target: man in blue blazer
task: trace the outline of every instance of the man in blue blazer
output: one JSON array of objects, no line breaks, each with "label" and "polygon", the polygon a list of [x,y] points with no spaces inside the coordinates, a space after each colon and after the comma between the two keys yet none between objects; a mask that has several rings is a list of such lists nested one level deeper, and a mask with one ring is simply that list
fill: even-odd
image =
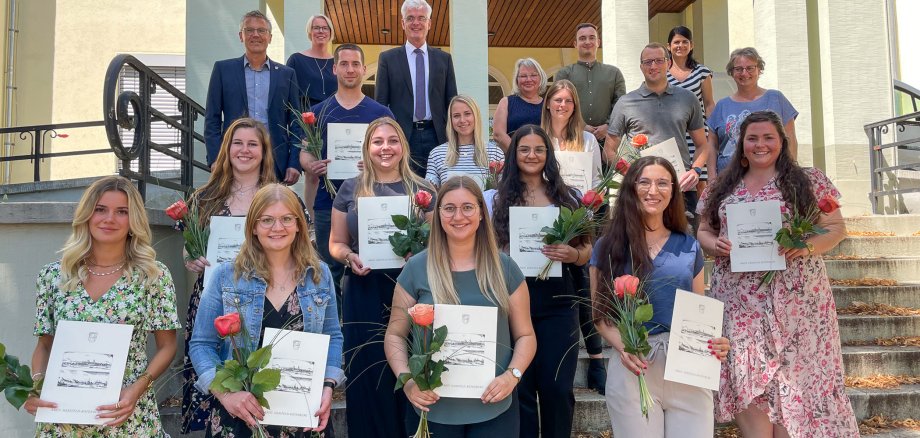
[{"label": "man in blue blazer", "polygon": [[446,142],[446,124],[450,100],[458,94],[451,56],[442,50],[428,46],[426,40],[430,25],[431,6],[424,0],[405,0],[401,6],[402,24],[407,40],[405,45],[382,52],[379,57],[376,78],[375,100],[388,107],[395,115],[409,142],[413,171],[424,178],[430,151],[438,145]]},{"label": "man in blue blazer", "polygon": [[297,94],[298,87],[294,70],[287,66],[268,59],[266,49],[272,38],[270,21],[260,11],[251,11],[245,15],[241,21],[239,37],[246,49],[245,56],[215,62],[208,89],[205,118],[205,135],[208,164],[212,166],[219,152],[225,131],[234,120],[243,117],[251,117],[265,124],[270,133],[277,179],[286,184],[295,184],[300,176],[299,150],[295,143],[304,135],[296,121],[300,114],[300,98]]}]

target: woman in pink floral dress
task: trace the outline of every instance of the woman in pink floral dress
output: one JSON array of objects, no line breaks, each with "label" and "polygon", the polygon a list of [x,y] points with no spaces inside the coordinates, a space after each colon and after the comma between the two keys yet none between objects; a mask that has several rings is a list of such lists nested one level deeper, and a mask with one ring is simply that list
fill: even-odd
[{"label": "woman in pink floral dress", "polygon": [[731,340],[732,347],[722,373],[716,405],[716,421],[736,421],[745,437],[856,437],[858,430],[852,408],[845,392],[836,309],[824,262],[820,255],[832,249],[844,238],[846,232],[840,211],[820,215],[818,224],[829,231],[825,234],[807,237],[807,248],[779,251],[787,258],[787,270],[777,272],[771,283],[760,285],[763,272],[731,273],[729,256],[732,244],[727,238],[726,205],[754,201],[781,200],[784,215],[794,210],[804,215],[824,197],[840,198],[840,193],[821,171],[799,167],[790,155],[788,141],[779,117],[771,111],[757,111],[747,117],[741,126],[742,147],[737,149],[729,165],[702,197],[698,210],[702,215],[698,239],[705,252],[716,257],[711,280],[712,295],[725,303],[724,335]]}]

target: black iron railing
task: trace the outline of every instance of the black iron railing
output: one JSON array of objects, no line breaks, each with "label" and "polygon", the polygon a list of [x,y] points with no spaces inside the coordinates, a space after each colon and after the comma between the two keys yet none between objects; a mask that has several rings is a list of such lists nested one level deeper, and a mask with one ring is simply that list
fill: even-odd
[{"label": "black iron railing", "polygon": [[[195,168],[210,171],[206,164],[194,159],[195,143],[204,144],[204,134],[195,131],[195,122],[199,115],[204,115],[204,108],[137,59],[130,55],[118,55],[111,61],[105,77],[103,103],[105,128],[111,149],[122,162],[120,174],[136,181],[142,195],[146,195],[146,184],[152,184],[188,193],[193,190],[193,172]],[[180,183],[151,177],[151,151],[156,151],[180,161]],[[151,139],[151,122],[160,121],[179,131],[179,142],[172,144],[158,144]],[[152,106],[152,96],[159,88],[177,99],[178,115],[167,115]],[[120,90],[120,78],[126,68],[134,70],[138,77],[139,92]],[[133,131],[133,140],[129,147],[124,146],[120,129]],[[138,162],[137,171],[132,170],[130,164],[135,158]]]},{"label": "black iron railing", "polygon": [[100,154],[111,154],[111,149],[107,148],[61,152],[46,152],[47,139],[64,138],[66,134],[57,132],[67,129],[95,127],[104,126],[104,121],[50,124],[0,128],[0,136],[15,135],[21,140],[31,140],[32,145],[31,150],[28,154],[0,157],[0,163],[23,161],[29,160],[33,165],[33,182],[41,181],[41,163],[48,159],[58,157]]},{"label": "black iron railing", "polygon": [[[901,185],[898,174],[902,171],[920,171],[920,110],[917,105],[920,101],[920,91],[899,81],[895,81],[894,89],[910,97],[915,112],[865,125],[864,129],[868,137],[870,149],[870,167],[871,189],[869,193],[873,214],[881,214],[889,211],[882,209],[882,201],[886,198],[891,199],[894,212],[900,212],[901,194],[920,192],[920,188]],[[894,140],[886,143],[886,138]]]}]

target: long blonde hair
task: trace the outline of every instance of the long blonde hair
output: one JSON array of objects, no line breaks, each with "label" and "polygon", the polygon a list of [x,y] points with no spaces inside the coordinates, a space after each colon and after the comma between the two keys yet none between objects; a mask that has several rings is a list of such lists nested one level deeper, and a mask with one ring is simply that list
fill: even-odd
[{"label": "long blonde hair", "polygon": [[245,227],[246,233],[245,240],[235,261],[234,267],[235,277],[238,281],[242,277],[250,280],[256,274],[268,283],[272,281],[270,268],[264,249],[255,234],[259,219],[265,210],[276,203],[280,203],[290,211],[295,216],[298,229],[291,246],[291,256],[294,261],[295,267],[294,278],[301,279],[305,276],[308,268],[313,268],[312,282],[316,283],[320,282],[322,275],[321,262],[309,239],[309,229],[303,209],[297,197],[292,190],[282,185],[273,183],[261,188],[254,196],[246,217]]},{"label": "long blonde hair", "polygon": [[407,140],[398,123],[390,117],[381,117],[370,123],[367,129],[362,150],[362,159],[365,164],[363,172],[359,175],[355,190],[355,198],[369,196],[375,196],[373,188],[376,180],[376,172],[372,163],[369,150],[372,136],[377,129],[384,125],[392,126],[399,138],[402,150],[402,156],[397,167],[407,194],[411,195],[420,187],[432,188],[430,184],[410,170],[409,162],[410,158],[410,153]]},{"label": "long blonde hair", "polygon": [[440,207],[445,194],[455,190],[468,190],[476,199],[481,220],[475,236],[475,248],[474,252],[477,282],[482,293],[487,299],[508,314],[510,307],[510,293],[505,282],[502,264],[493,229],[480,187],[468,176],[457,176],[449,179],[440,186],[437,195],[437,204],[432,219],[426,266],[429,278],[429,283],[435,303],[450,304],[459,304],[459,296],[453,281],[447,237],[440,216]]},{"label": "long blonde hair", "polygon": [[89,222],[102,195],[107,192],[116,191],[124,193],[128,200],[129,232],[125,242],[125,262],[124,269],[129,272],[135,271],[140,274],[140,281],[147,287],[153,286],[162,272],[156,263],[156,254],[151,245],[152,236],[143,200],[139,192],[128,179],[118,176],[108,176],[94,182],[85,190],[76,208],[72,225],[72,233],[60,251],[62,255],[61,264],[61,288],[65,291],[74,291],[79,284],[87,279],[88,271],[83,261],[92,253],[92,239]]},{"label": "long blonde hair", "polygon": [[474,120],[473,140],[474,150],[473,158],[477,167],[488,167],[489,160],[486,148],[486,144],[482,135],[482,121],[479,108],[475,101],[472,97],[465,95],[457,95],[451,99],[448,110],[447,135],[447,144],[446,165],[449,167],[455,166],[459,158],[459,135],[453,126],[453,122],[451,114],[455,103],[463,103],[469,106],[473,114]]},{"label": "long blonde hair", "polygon": [[223,137],[222,143],[209,179],[205,184],[193,193],[192,198],[198,204],[200,211],[199,215],[202,225],[207,225],[211,216],[217,215],[231,193],[234,180],[229,151],[235,132],[240,129],[247,128],[255,130],[262,147],[262,158],[258,183],[259,187],[276,182],[274,167],[273,151],[269,133],[264,124],[252,118],[241,118],[232,122]]},{"label": "long blonde hair", "polygon": [[572,98],[574,106],[573,111],[563,131],[563,138],[559,139],[559,150],[584,152],[585,148],[585,143],[583,134],[585,126],[580,109],[580,104],[578,94],[573,83],[568,80],[562,79],[554,82],[547,92],[544,99],[542,116],[541,117],[541,127],[555,140],[554,133],[552,128],[551,101],[554,96],[564,90],[568,90]]}]

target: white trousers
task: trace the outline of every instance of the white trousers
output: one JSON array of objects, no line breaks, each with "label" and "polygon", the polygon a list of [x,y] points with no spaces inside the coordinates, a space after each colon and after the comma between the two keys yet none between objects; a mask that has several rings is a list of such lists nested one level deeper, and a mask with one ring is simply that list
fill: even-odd
[{"label": "white trousers", "polygon": [[606,387],[606,402],[614,437],[622,438],[711,438],[714,433],[714,416],[712,392],[710,390],[664,380],[664,375],[668,344],[669,332],[649,336],[649,342],[652,348],[648,358],[649,366],[645,373],[646,382],[654,401],[648,413],[648,420],[641,414],[638,377],[624,367],[616,353],[609,360]]}]

